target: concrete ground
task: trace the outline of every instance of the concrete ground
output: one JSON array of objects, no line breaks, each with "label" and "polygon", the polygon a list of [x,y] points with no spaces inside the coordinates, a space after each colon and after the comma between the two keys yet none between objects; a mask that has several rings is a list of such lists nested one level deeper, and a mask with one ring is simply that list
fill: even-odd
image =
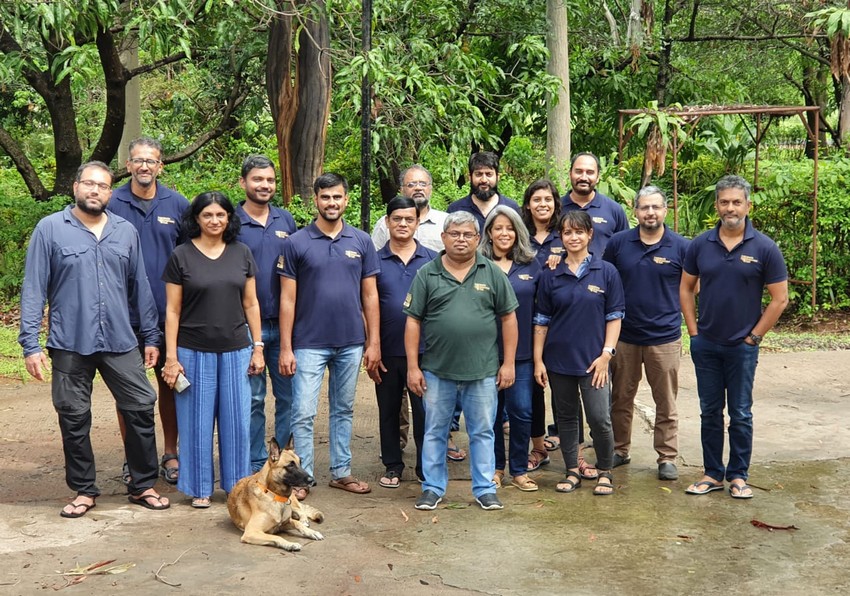
[{"label": "concrete ground", "polygon": [[[506,507],[501,511],[481,511],[471,497],[467,462],[449,464],[452,479],[446,499],[435,512],[416,511],[412,505],[420,490],[409,468],[400,489],[381,489],[377,413],[372,385],[363,374],[358,389],[353,446],[355,473],[372,484],[372,493],[360,496],[329,488],[326,406],[317,417],[317,481],[308,502],[324,511],[327,521],[319,528],[326,538],[322,543],[291,537],[305,546],[299,554],[242,544],[227,514],[222,490],[208,511],[189,508],[189,499],[161,481],[157,487],[174,501],[167,512],[153,512],[128,503],[119,479],[122,455],[111,398],[101,383],[96,385],[93,430],[101,491],[96,508],[81,520],[60,519],[59,510],[73,496],[65,485],[60,438],[47,384],[0,382],[0,594],[31,594],[58,589],[77,594],[238,594],[302,593],[307,594],[673,594],[712,592],[751,594],[844,594],[850,592],[850,505],[845,478],[850,474],[850,380],[850,352],[762,354],[756,381],[755,408],[756,435],[751,480],[757,496],[749,501],[732,500],[725,492],[696,497],[684,494],[684,488],[701,474],[698,407],[692,365],[683,358],[680,395],[680,481],[658,482],[651,440],[652,400],[645,386],[639,392],[631,464],[615,469],[616,495],[594,498],[590,483],[572,495],[557,494],[553,488],[564,472],[560,454],[552,453],[552,463],[533,475],[542,488],[533,494],[506,487],[498,492]],[[122,574],[62,576],[72,569],[110,560],[116,565],[133,565]],[[753,521],[799,529],[770,531],[753,525]]]}]

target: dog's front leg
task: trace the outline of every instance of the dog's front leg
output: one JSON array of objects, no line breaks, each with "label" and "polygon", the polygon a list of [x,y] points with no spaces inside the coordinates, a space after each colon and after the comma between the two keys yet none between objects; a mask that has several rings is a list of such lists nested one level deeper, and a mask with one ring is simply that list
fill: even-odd
[{"label": "dog's front leg", "polygon": [[291,552],[300,551],[302,547],[297,543],[290,542],[279,536],[265,532],[261,524],[251,523],[255,520],[251,519],[246,527],[241,538],[241,542],[248,544],[272,546]]},{"label": "dog's front leg", "polygon": [[323,540],[324,536],[319,532],[308,527],[306,524],[294,519],[290,519],[285,531],[289,533],[297,535],[314,540]]}]

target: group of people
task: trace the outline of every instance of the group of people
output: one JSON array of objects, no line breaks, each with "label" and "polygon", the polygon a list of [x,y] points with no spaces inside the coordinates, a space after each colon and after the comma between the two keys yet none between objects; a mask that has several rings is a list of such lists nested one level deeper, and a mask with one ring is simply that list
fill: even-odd
[{"label": "group of people", "polygon": [[[683,313],[689,334],[700,396],[705,476],[685,490],[700,495],[729,486],[732,497],[751,498],[747,477],[752,445],[752,386],[760,341],[787,305],[787,272],[777,245],[751,227],[749,186],[741,177],[725,176],[716,186],[717,227],[689,242],[665,226],[667,199],[658,187],[641,188],[633,204],[638,227],[630,229],[622,206],[596,190],[600,163],[591,153],[576,154],[570,166],[571,189],[562,197],[549,179],[530,184],[520,205],[499,193],[499,159],[494,153],[475,153],[468,162],[470,193],[441,212],[431,207],[432,177],[418,164],[401,172],[400,191],[369,235],[344,222],[349,183],[329,172],[314,181],[315,221],[298,231],[290,213],[271,204],[277,186],[274,164],[263,155],[245,158],[239,182],[246,196],[236,207],[221,192],[204,192],[190,201],[160,184],[162,148],[156,140],[141,137],[130,144],[127,166],[131,181],[112,192],[113,173],[105,163],[82,164],[74,184],[74,204],[40,221],[30,241],[21,301],[21,341],[29,374],[40,380],[51,365],[53,400],[62,432],[67,484],[77,494],[60,514],[78,518],[94,507],[99,494],[90,439],[92,379],[98,370],[115,398],[125,449],[125,476],[130,502],[157,511],[171,505],[154,487],[158,474],[192,498],[192,507],[209,508],[215,487],[214,449],[217,429],[221,487],[228,493],[239,479],[261,468],[267,457],[265,407],[268,373],[275,405],[274,435],[279,445],[291,441],[311,479],[314,471],[314,427],[322,381],[328,372],[330,486],[361,495],[372,488],[352,473],[351,438],[357,378],[362,363],[375,385],[379,414],[382,488],[397,488],[401,484],[409,421],[416,449],[415,475],[423,485],[416,509],[434,509],[446,494],[449,461],[467,458],[450,436],[462,411],[468,436],[473,496],[484,510],[503,508],[496,492],[509,473],[511,484],[524,492],[540,488],[529,473],[550,462],[548,452],[561,449],[567,473],[555,489],[566,494],[595,479],[594,495],[614,494],[613,468],[628,463],[634,398],[644,369],[656,404],[655,439],[659,479],[678,479],[676,399]],[[144,368],[155,369],[165,450],[159,462],[154,429],[154,392]],[[49,303],[48,361],[38,339],[45,303]],[[595,467],[582,456],[585,416],[596,456]],[[723,465],[724,408],[729,406],[730,457]],[[546,429],[545,387],[550,387],[554,424]],[[295,497],[307,499],[311,486],[296,487]],[[772,299],[762,311],[764,286]]]}]

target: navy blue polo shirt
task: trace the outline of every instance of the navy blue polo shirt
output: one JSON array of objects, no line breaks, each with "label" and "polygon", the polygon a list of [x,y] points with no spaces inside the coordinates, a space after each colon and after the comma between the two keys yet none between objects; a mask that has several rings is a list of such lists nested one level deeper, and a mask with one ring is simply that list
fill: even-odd
[{"label": "navy blue polo shirt", "polygon": [[620,340],[634,345],[653,346],[674,342],[681,337],[681,309],[679,295],[682,267],[689,241],[665,226],[662,238],[655,245],[645,246],[640,238],[639,227],[615,234],[609,241],[605,249],[603,259],[613,264],[620,275],[624,289],[628,313],[622,323]]},{"label": "navy blue polo shirt", "polygon": [[[513,289],[519,305],[515,312],[518,325],[518,340],[515,358],[517,362],[533,359],[533,319],[535,312],[535,301],[538,283],[541,275],[541,266],[535,259],[529,263],[525,264],[513,263],[508,274],[508,279]],[[503,358],[503,344],[501,340],[501,324],[498,342],[500,362]]]},{"label": "navy blue polo shirt", "polygon": [[[405,357],[404,335],[407,316],[403,312],[404,303],[413,280],[420,268],[435,258],[437,253],[423,246],[417,240],[415,252],[406,264],[390,250],[389,241],[378,252],[381,270],[377,277],[377,284],[380,301],[380,329],[382,358]],[[420,353],[424,352],[424,333],[420,339]]]},{"label": "navy blue polo shirt", "polygon": [[543,270],[538,286],[536,312],[549,320],[543,355],[544,363],[549,371],[564,375],[586,376],[588,367],[602,352],[604,345],[607,316],[625,311],[625,302],[621,279],[614,266],[594,256],[580,278],[576,277],[563,262],[556,270]]},{"label": "navy blue polo shirt", "polygon": [[588,251],[601,258],[604,252],[607,242],[615,233],[629,229],[628,218],[622,206],[609,197],[596,191],[593,199],[583,208],[573,201],[569,192],[562,197],[562,211],[575,210],[585,210],[591,218],[593,223],[593,235]]},{"label": "navy blue polo shirt", "polygon": [[[479,232],[483,233],[486,217],[474,202],[470,194],[451,203],[447,209],[447,213],[451,213],[459,211],[465,211],[473,214],[478,221],[479,227]],[[502,205],[510,207],[520,213],[520,208],[516,202],[509,198],[499,194],[499,198],[497,206]]]},{"label": "navy blue polo shirt", "polygon": [[262,320],[279,319],[280,278],[277,274],[277,263],[282,253],[285,240],[297,230],[296,222],[288,211],[269,204],[270,211],[265,226],[248,215],[243,208],[245,201],[241,201],[235,210],[241,224],[240,234],[237,239],[249,247],[257,265],[256,278],[257,293]]},{"label": "navy blue polo shirt", "polygon": [[755,230],[749,218],[746,218],[744,240],[729,252],[718,236],[719,226],[700,235],[691,242],[687,251],[683,267],[684,271],[699,278],[698,334],[715,343],[730,346],[738,344],[747,337],[762,315],[762,298],[765,286],[787,280],[787,269],[782,255],[776,243],[767,236]]},{"label": "navy blue polo shirt", "polygon": [[[164,325],[166,301],[165,294],[165,283],[161,278],[169,258],[175,247],[184,241],[181,218],[184,212],[189,206],[188,198],[156,181],[156,194],[148,211],[144,211],[132,194],[130,181],[114,190],[107,206],[107,210],[120,216],[130,222],[136,229],[140,238],[146,270],[158,312],[160,326]],[[139,328],[139,315],[135,309],[131,307],[131,322],[135,330]]]},{"label": "navy blue polo shirt", "polygon": [[542,243],[538,242],[533,235],[530,235],[530,240],[533,248],[537,249],[536,260],[544,268],[550,255],[555,254],[563,259],[565,255],[565,251],[559,233],[556,229],[551,231]]},{"label": "navy blue polo shirt", "polygon": [[297,289],[292,343],[294,349],[313,348],[339,348],[365,344],[365,335],[361,296],[361,283],[364,278],[377,275],[380,271],[380,264],[369,234],[346,224],[335,238],[327,237],[314,223],[294,233],[284,245],[283,262],[278,261],[278,274],[297,281]]}]

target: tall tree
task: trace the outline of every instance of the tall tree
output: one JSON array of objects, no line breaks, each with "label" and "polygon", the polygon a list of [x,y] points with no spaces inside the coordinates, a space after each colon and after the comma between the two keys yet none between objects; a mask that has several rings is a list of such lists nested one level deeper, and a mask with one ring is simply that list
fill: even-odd
[{"label": "tall tree", "polygon": [[[43,106],[49,115],[49,125],[53,139],[54,168],[45,170],[28,155],[24,135],[18,136],[3,123],[0,127],[0,147],[9,157],[33,196],[41,200],[57,194],[70,194],[75,171],[84,159],[112,162],[121,143],[126,111],[126,86],[132,79],[168,66],[186,62],[193,53],[192,43],[204,36],[215,35],[222,14],[234,4],[228,0],[217,6],[209,2],[178,0],[151,0],[145,3],[114,0],[55,0],[51,2],[28,2],[0,3],[0,82],[5,93],[31,92],[34,109]],[[163,157],[166,162],[178,161],[192,154],[209,141],[220,136],[235,125],[234,112],[248,95],[240,65],[233,61],[235,68],[229,82],[230,86],[217,105],[217,118],[187,146]],[[80,110],[85,108],[84,97],[97,89],[100,94],[97,104],[104,106],[93,142],[82,136],[81,126],[91,127],[91,123],[80,119]],[[128,35],[136,36],[149,60],[134,68],[125,67],[120,58],[120,47]],[[203,50],[193,52],[196,60]]]},{"label": "tall tree", "polygon": [[570,159],[571,123],[569,74],[568,15],[565,0],[547,0],[547,47],[549,51],[549,60],[547,64],[547,72],[561,82],[557,92],[547,96],[547,140],[546,149],[548,176],[557,182],[558,188],[566,188],[569,179],[566,173]]},{"label": "tall tree", "polygon": [[[324,0],[299,0],[295,4],[297,11],[290,10],[294,3],[287,0],[276,0],[277,10],[273,17],[268,38],[268,56],[266,66],[266,86],[276,132],[281,172],[282,199],[287,204],[294,195],[311,196],[313,180],[321,173],[324,160],[325,140],[330,112],[332,73],[329,26]],[[293,30],[293,19],[297,26]]]}]

